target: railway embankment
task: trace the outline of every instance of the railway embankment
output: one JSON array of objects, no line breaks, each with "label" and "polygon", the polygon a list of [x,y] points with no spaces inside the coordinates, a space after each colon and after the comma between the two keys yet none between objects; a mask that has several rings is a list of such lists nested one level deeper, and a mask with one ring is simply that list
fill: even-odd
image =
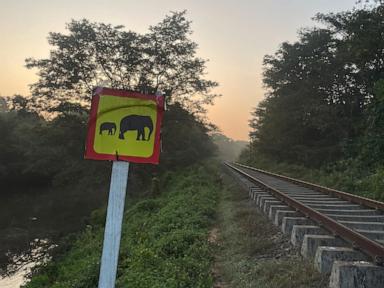
[{"label": "railway embankment", "polygon": [[369,288],[384,287],[384,248],[383,244],[384,226],[382,219],[384,203],[377,201],[279,175],[239,164],[231,165],[226,165],[234,174],[241,186],[249,190],[249,196],[252,202],[284,233],[291,239],[291,243],[299,249],[303,258],[314,261],[313,265],[320,272],[330,275],[329,287],[336,288],[344,288],[365,287]]},{"label": "railway embankment", "polygon": [[[356,281],[359,274],[374,280],[381,269],[364,250],[356,247],[298,209],[290,206],[263,186],[254,183],[238,174],[234,178],[229,169],[220,170],[215,163],[198,165],[162,175],[156,194],[128,205],[125,213],[118,271],[117,287],[215,287],[219,288],[240,287],[306,288],[339,287],[352,287],[348,281]],[[59,246],[51,261],[35,269],[27,288],[62,287],[97,287],[105,212],[98,210],[93,215],[92,220],[86,229],[71,238],[68,243]],[[294,198],[309,206],[325,213],[329,217],[375,241],[383,234],[379,231],[382,215],[372,207],[365,209],[317,191],[312,191],[307,187],[283,186],[282,180],[259,174],[259,179],[289,193]],[[365,224],[375,230],[369,231],[360,227]],[[360,224],[356,224],[353,217],[358,217]],[[350,211],[359,211],[352,215]]]},{"label": "railway embankment", "polygon": [[328,286],[328,280],[326,276],[318,272],[310,261],[301,257],[297,248],[289,243],[289,237],[285,234],[266,217],[249,198],[248,191],[224,170],[223,179],[223,186],[219,198],[217,223],[214,230],[217,235],[216,240],[218,248],[215,258],[214,273],[215,271],[216,288],[241,287],[276,288],[320,288]]}]

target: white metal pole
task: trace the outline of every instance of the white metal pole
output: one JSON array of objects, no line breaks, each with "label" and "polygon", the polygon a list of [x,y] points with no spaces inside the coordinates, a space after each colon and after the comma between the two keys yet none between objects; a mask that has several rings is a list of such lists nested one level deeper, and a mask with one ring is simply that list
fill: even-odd
[{"label": "white metal pole", "polygon": [[128,176],[129,168],[129,162],[117,161],[113,161],[111,180],[108,204],[106,222],[104,236],[103,250],[102,254],[99,281],[99,288],[111,288],[115,287],[115,284],[117,268],[121,234],[125,199]]}]

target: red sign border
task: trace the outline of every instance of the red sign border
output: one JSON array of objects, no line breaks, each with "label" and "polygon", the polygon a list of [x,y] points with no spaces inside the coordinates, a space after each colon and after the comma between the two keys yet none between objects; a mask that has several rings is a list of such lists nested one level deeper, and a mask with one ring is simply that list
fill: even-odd
[{"label": "red sign border", "polygon": [[[101,87],[95,87],[92,97],[90,115],[88,123],[88,130],[84,158],[87,159],[100,160],[125,161],[139,163],[148,163],[157,164],[159,163],[160,149],[160,133],[164,110],[164,96],[160,96],[147,94],[143,94],[138,92],[116,89]],[[120,155],[105,154],[99,153],[94,150],[94,139],[96,131],[96,121],[99,102],[101,95],[135,98],[155,101],[157,105],[157,115],[154,148],[153,154],[149,157],[120,156]]]}]

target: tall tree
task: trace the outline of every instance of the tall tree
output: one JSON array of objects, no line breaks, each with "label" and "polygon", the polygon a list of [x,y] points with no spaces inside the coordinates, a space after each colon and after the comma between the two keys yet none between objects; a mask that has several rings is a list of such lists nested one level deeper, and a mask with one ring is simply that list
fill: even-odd
[{"label": "tall tree", "polygon": [[340,65],[335,58],[334,51],[337,43],[329,31],[322,29],[315,29],[311,30],[302,30],[299,41],[293,44],[283,43],[280,48],[274,55],[264,57],[264,83],[269,90],[266,99],[254,110],[250,124],[252,130],[251,135],[254,139],[258,149],[281,160],[296,161],[300,160],[309,163],[316,162],[316,158],[323,159],[325,154],[329,154],[330,150],[343,135],[340,121],[333,121],[337,118],[329,105],[332,101],[327,93],[332,87],[334,72]]},{"label": "tall tree", "polygon": [[374,5],[335,14],[318,14],[315,19],[326,25],[325,27],[302,30],[298,41],[292,44],[284,42],[274,55],[266,56],[264,60],[264,83],[268,90],[266,99],[254,110],[250,124],[256,150],[277,159],[310,165],[319,165],[329,160],[335,160],[346,151],[352,151],[352,143],[358,143],[357,139],[364,133],[368,106],[375,101],[374,85],[380,79],[384,78],[384,58],[383,41],[384,26],[382,22],[384,15],[384,3],[376,0]]},{"label": "tall tree", "polygon": [[165,92],[169,102],[180,102],[195,110],[202,109],[202,104],[211,103],[215,95],[210,90],[217,86],[216,82],[204,78],[206,61],[196,56],[197,44],[189,38],[191,31],[190,22],[185,17],[186,11],[172,13],[157,25],[149,27],[149,32],[142,35],[131,31],[125,31],[123,26],[114,26],[110,24],[94,23],[84,19],[79,21],[73,20],[67,25],[68,34],[50,32],[48,39],[49,44],[53,46],[48,59],[26,59],[27,68],[37,68],[39,79],[32,87],[32,92],[41,110],[46,110],[51,107],[67,101],[85,104],[89,99],[92,90],[99,82],[111,87],[152,93],[159,90]]}]

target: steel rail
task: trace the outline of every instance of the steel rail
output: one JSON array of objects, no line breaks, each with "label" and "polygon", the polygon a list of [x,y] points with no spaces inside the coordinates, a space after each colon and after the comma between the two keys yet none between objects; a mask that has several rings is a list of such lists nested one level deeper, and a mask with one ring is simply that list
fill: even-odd
[{"label": "steel rail", "polygon": [[339,237],[350,243],[354,249],[360,250],[364,253],[371,257],[373,261],[378,265],[384,265],[384,247],[376,242],[368,238],[323,214],[298,201],[282,192],[272,187],[260,180],[254,177],[234,166],[226,162],[225,165],[234,170],[251,181],[256,183],[272,194],[277,198],[284,202],[289,206],[295,209],[314,221],[319,225],[330,232],[335,236]]},{"label": "steel rail", "polygon": [[292,183],[321,192],[325,193],[350,202],[362,205],[379,210],[384,211],[384,203],[364,197],[359,196],[337,190],[312,183],[296,179],[286,176],[274,173],[253,167],[252,167],[238,163],[233,163],[238,166],[256,171],[268,175],[273,176]]}]

